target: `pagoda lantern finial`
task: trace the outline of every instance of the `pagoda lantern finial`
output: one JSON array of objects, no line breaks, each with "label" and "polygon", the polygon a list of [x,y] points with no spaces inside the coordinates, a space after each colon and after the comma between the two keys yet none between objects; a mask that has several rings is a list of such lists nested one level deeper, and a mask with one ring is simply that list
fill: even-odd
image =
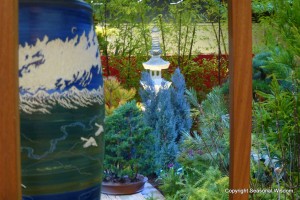
[{"label": "pagoda lantern finial", "polygon": [[152,37],[152,49],[150,50],[150,54],[153,56],[160,56],[162,52],[161,48],[160,47],[160,42],[159,38],[160,34],[159,33],[159,29],[155,26],[154,26],[151,33]]}]

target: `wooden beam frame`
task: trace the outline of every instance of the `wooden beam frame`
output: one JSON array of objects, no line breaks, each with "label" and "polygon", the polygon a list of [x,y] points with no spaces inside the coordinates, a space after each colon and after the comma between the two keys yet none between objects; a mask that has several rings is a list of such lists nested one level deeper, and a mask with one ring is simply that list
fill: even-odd
[{"label": "wooden beam frame", "polygon": [[21,200],[21,188],[20,151],[19,115],[18,75],[18,0],[2,0],[0,8],[0,93],[1,91],[0,98],[0,200]]},{"label": "wooden beam frame", "polygon": [[237,194],[230,193],[229,196],[231,200],[248,200],[249,196],[250,174],[250,161],[251,139],[252,117],[252,30],[251,7],[251,0],[228,0],[229,30],[229,63],[230,85],[230,189],[235,189]]}]

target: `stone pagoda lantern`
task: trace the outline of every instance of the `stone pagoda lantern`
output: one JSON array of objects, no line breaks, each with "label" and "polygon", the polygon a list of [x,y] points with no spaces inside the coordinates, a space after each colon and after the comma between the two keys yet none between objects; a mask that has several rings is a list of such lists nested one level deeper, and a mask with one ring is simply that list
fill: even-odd
[{"label": "stone pagoda lantern", "polygon": [[149,71],[152,80],[153,80],[155,88],[155,89],[157,92],[162,85],[160,84],[164,81],[166,85],[164,86],[170,87],[171,84],[172,83],[165,80],[161,77],[161,70],[164,69],[168,69],[170,64],[169,62],[162,59],[161,56],[162,51],[160,47],[160,43],[159,38],[160,34],[159,33],[159,29],[155,26],[154,26],[151,33],[152,37],[152,47],[150,51],[151,57],[148,61],[143,63],[143,67],[147,70]]}]

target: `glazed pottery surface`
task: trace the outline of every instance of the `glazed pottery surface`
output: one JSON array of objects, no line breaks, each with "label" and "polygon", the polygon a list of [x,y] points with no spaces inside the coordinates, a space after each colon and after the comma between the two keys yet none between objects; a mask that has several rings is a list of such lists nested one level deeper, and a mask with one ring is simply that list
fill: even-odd
[{"label": "glazed pottery surface", "polygon": [[21,145],[22,183],[23,200],[99,200],[102,175],[103,147],[103,130],[104,108],[102,71],[100,62],[97,38],[93,29],[92,16],[92,10],[87,4],[79,0],[19,0],[19,73]]}]

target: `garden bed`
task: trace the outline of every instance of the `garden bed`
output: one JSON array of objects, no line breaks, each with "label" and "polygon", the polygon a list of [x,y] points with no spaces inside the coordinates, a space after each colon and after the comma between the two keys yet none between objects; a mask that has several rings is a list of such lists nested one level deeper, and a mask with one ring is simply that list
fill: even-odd
[{"label": "garden bed", "polygon": [[[202,54],[197,55],[199,56],[193,56],[192,60],[186,57],[180,57],[180,66],[178,66],[178,56],[169,56],[162,58],[170,62],[170,65],[168,69],[162,71],[162,75],[165,79],[169,81],[176,68],[179,67],[181,71],[185,78],[187,87],[188,88],[194,87],[193,88],[202,95],[202,98],[215,86],[219,85],[223,83],[227,80],[228,74],[228,55],[221,55],[219,64],[218,55],[210,54],[206,55]],[[141,72],[146,70],[142,67],[142,63],[147,61],[150,58],[145,56],[139,57],[115,57],[117,56],[111,57],[102,56],[101,59],[103,70],[103,76],[107,77],[110,76],[114,76],[127,88],[135,87],[138,90],[140,86],[139,82],[141,77]]]}]

